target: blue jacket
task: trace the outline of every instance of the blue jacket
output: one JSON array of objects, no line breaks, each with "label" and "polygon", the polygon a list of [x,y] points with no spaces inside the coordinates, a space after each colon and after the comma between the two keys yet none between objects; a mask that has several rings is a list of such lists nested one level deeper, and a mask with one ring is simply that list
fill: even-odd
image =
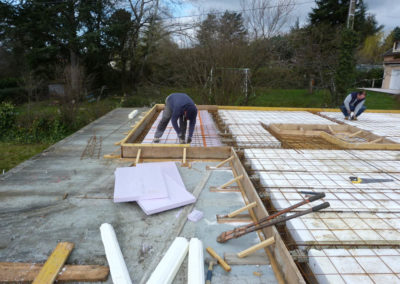
[{"label": "blue jacket", "polygon": [[192,138],[196,122],[197,114],[197,109],[193,101],[187,94],[183,93],[171,93],[167,99],[167,104],[171,107],[172,111],[171,122],[174,128],[178,135],[181,135],[181,130],[177,123],[178,119],[183,118],[190,120],[189,129],[189,137]]}]

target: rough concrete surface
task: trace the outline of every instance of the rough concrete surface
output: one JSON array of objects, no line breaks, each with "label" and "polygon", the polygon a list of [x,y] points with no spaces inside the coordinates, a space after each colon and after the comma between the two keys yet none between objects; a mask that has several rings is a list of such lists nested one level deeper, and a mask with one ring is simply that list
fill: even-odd
[{"label": "rough concrete surface", "polygon": [[[211,245],[218,253],[229,252],[237,252],[256,243],[256,235],[250,235],[223,245],[217,244],[215,240],[219,233],[227,229],[233,228],[232,225],[216,225],[216,214],[226,213],[244,205],[239,194],[226,194],[209,192],[207,187],[223,184],[233,176],[230,172],[209,172],[205,170],[206,163],[193,163],[192,168],[179,167],[184,183],[190,192],[201,192],[199,201],[194,205],[176,209],[150,216],[146,216],[136,203],[113,203],[114,172],[117,167],[126,166],[133,163],[116,159],[104,159],[102,155],[111,153],[119,149],[114,143],[122,139],[145,109],[139,109],[139,114],[132,120],[128,120],[128,114],[133,110],[128,108],[114,110],[31,159],[21,164],[0,177],[0,262],[44,262],[60,241],[74,242],[75,247],[67,262],[69,264],[92,264],[107,265],[99,228],[102,223],[110,223],[114,228],[131,277],[134,283],[144,283],[176,236],[197,237],[203,241],[205,247]],[[216,267],[214,277],[220,283],[254,283],[276,282],[270,266],[236,266],[228,276],[220,267]],[[102,139],[100,155],[82,155],[90,139],[96,134],[97,150]],[[189,223],[186,218],[194,207],[205,213],[205,218],[197,223]],[[174,283],[186,283],[187,258]],[[261,272],[261,277],[252,275],[254,271]],[[107,283],[112,283],[110,276]]]}]

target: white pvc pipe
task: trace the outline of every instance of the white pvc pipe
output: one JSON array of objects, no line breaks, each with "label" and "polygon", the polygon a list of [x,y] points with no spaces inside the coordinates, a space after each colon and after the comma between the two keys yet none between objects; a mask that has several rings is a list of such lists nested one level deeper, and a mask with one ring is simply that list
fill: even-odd
[{"label": "white pvc pipe", "polygon": [[118,284],[131,284],[132,282],[130,278],[129,273],[124,260],[115,232],[112,226],[107,223],[103,223],[100,227],[102,241],[105,249],[106,257],[110,267],[110,271],[113,283]]},{"label": "white pvc pipe", "polygon": [[182,263],[188,251],[188,246],[189,246],[188,242],[185,238],[181,237],[177,237],[167,251],[164,256],[155,269],[146,284],[168,284],[172,282]]},{"label": "white pvc pipe", "polygon": [[189,245],[189,249],[188,272],[188,284],[204,284],[205,281],[204,276],[204,265],[203,246],[202,241],[196,238],[191,238]]},{"label": "white pvc pipe", "polygon": [[128,118],[131,119],[132,119],[137,115],[138,111],[137,110],[133,110],[130,114],[129,112]]}]

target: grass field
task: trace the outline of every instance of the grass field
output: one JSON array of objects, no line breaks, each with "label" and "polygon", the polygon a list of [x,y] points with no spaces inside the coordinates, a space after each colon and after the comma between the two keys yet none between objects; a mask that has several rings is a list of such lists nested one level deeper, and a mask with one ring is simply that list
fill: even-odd
[{"label": "grass field", "polygon": [[25,160],[30,158],[35,155],[41,152],[51,145],[43,143],[33,144],[20,144],[8,143],[0,142],[0,170],[2,174],[3,171],[7,171]]},{"label": "grass field", "polygon": [[[249,105],[256,106],[279,107],[298,107],[315,108],[324,107],[322,108],[330,107],[330,96],[328,91],[324,90],[319,90],[310,95],[307,90],[275,90],[260,88],[255,90],[256,96],[250,100]],[[367,98],[365,104],[368,109],[382,109],[380,110],[400,109],[400,100],[394,96],[375,92],[367,92]]]}]

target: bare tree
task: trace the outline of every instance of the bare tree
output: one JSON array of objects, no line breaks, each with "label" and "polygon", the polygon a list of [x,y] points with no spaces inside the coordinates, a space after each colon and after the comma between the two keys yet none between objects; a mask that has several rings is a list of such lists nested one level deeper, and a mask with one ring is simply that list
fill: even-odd
[{"label": "bare tree", "polygon": [[293,10],[294,6],[294,0],[241,0],[242,12],[251,35],[255,40],[260,39],[270,38],[279,34],[288,21],[290,14]]}]

